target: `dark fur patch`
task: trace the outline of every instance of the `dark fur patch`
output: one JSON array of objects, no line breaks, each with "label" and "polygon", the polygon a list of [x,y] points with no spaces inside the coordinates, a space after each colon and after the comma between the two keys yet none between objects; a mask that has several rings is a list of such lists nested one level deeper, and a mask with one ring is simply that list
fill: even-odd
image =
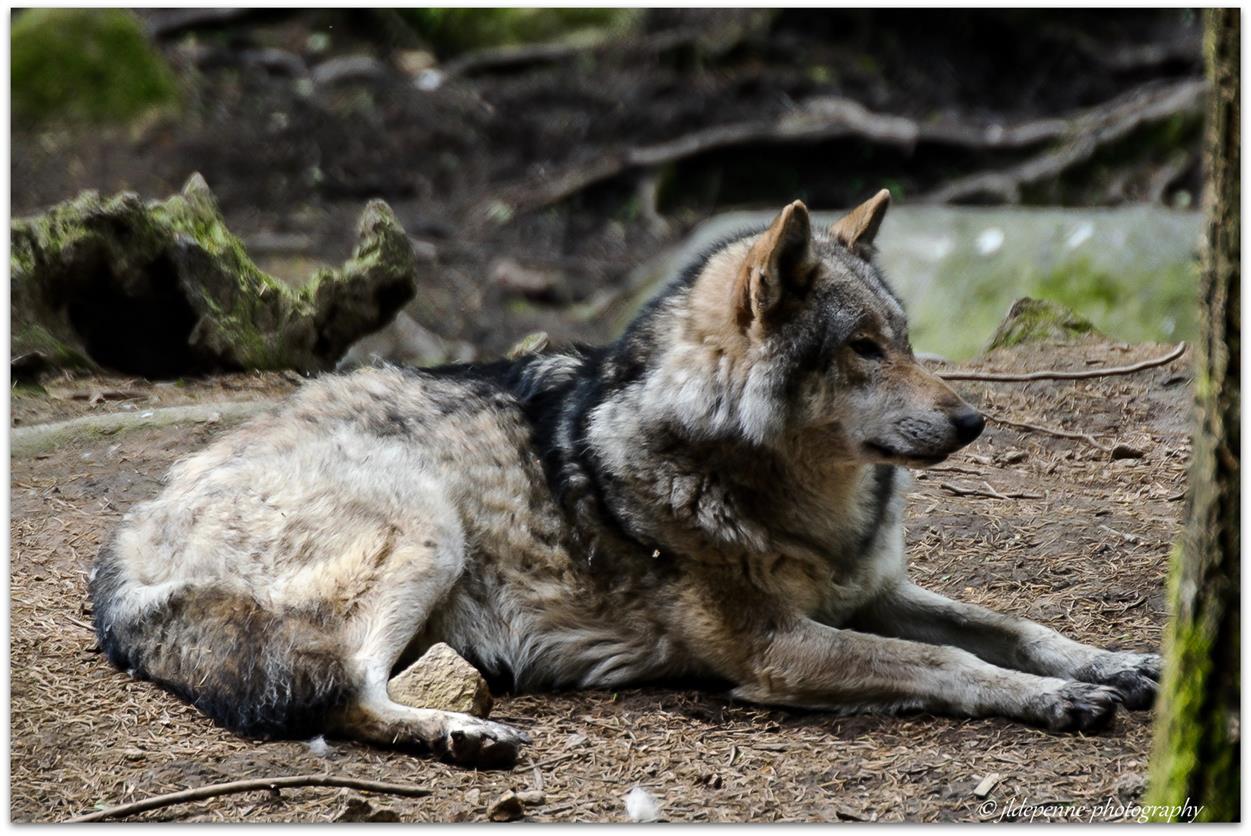
[{"label": "dark fur patch", "polygon": [[272,614],[249,598],[217,590],[185,589],[135,619],[120,617],[116,603],[126,592],[123,570],[108,544],[99,554],[90,587],[95,625],[100,646],[111,663],[137,677],[153,681],[199,709],[214,722],[241,735],[263,739],[304,739],[325,731],[327,719],[350,704],[355,694],[337,648],[325,639],[326,629],[313,613]]},{"label": "dark fur patch", "polygon": [[863,554],[867,552],[880,532],[885,521],[889,505],[894,495],[896,467],[888,464],[874,465],[872,490],[873,518],[862,534],[858,546],[857,554]]}]

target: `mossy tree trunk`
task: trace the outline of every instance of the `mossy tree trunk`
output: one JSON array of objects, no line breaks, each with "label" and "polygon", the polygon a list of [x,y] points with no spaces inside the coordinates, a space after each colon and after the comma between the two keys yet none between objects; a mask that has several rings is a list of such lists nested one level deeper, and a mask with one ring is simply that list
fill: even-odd
[{"label": "mossy tree trunk", "polygon": [[1166,663],[1147,803],[1161,805],[1202,804],[1198,820],[1231,821],[1240,819],[1240,566],[1240,358],[1240,11],[1236,8],[1207,10],[1205,47],[1210,84],[1206,149],[1208,176],[1206,244],[1201,279],[1202,321],[1196,369],[1196,419],[1188,517],[1180,546],[1174,553],[1170,579],[1172,618],[1166,640]]}]

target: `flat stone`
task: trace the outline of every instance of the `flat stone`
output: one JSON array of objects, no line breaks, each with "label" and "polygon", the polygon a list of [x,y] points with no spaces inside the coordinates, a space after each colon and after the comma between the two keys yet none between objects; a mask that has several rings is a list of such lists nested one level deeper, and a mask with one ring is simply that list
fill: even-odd
[{"label": "flat stone", "polygon": [[523,817],[525,813],[523,803],[513,791],[507,791],[495,800],[489,809],[488,816],[491,821],[500,822],[513,821]]},{"label": "flat stone", "polygon": [[394,701],[414,708],[427,708],[465,713],[482,718],[487,717],[494,702],[486,682],[476,668],[445,643],[436,643],[420,658],[388,682],[388,694]]}]

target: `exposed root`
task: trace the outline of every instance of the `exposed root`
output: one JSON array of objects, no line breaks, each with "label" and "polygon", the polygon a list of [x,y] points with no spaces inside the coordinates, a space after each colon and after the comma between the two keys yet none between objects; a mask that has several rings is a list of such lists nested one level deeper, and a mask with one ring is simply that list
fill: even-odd
[{"label": "exposed root", "polygon": [[1019,149],[1064,139],[1064,144],[1005,171],[984,172],[960,178],[922,198],[927,203],[953,202],[980,194],[992,194],[1010,202],[1017,200],[1019,187],[1052,177],[1091,157],[1100,147],[1120,139],[1143,124],[1182,114],[1199,114],[1205,82],[1191,79],[1165,85],[1151,84],[1071,116],[1033,120],[1013,125],[980,125],[955,119],[921,122],[907,117],[873,112],[853,100],[834,97],[815,98],[776,119],[735,123],[710,127],[664,142],[604,155],[541,178],[535,178],[505,191],[503,200],[514,211],[533,211],[559,202],[589,187],[634,169],[654,169],[713,150],[757,143],[806,143],[849,137],[910,149],[923,142],[977,150]]},{"label": "exposed root", "polygon": [[1007,203],[1019,202],[1021,188],[1054,178],[1091,158],[1100,148],[1123,138],[1144,124],[1180,115],[1198,116],[1201,111],[1205,81],[1188,80],[1165,86],[1152,85],[1136,90],[1065,122],[1064,129],[1052,138],[1069,137],[1068,141],[1014,166],[999,171],[981,172],[956,179],[922,197],[925,203],[956,203],[975,198],[991,197]]}]

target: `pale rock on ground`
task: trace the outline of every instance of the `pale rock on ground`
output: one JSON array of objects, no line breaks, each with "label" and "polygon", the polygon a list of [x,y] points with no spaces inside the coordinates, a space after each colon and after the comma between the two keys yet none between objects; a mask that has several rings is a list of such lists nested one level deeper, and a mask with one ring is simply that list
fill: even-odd
[{"label": "pale rock on ground", "polygon": [[412,707],[427,708],[466,713],[483,718],[487,717],[494,702],[486,682],[476,669],[447,644],[437,642],[418,660],[388,682],[388,695],[395,701]]}]

